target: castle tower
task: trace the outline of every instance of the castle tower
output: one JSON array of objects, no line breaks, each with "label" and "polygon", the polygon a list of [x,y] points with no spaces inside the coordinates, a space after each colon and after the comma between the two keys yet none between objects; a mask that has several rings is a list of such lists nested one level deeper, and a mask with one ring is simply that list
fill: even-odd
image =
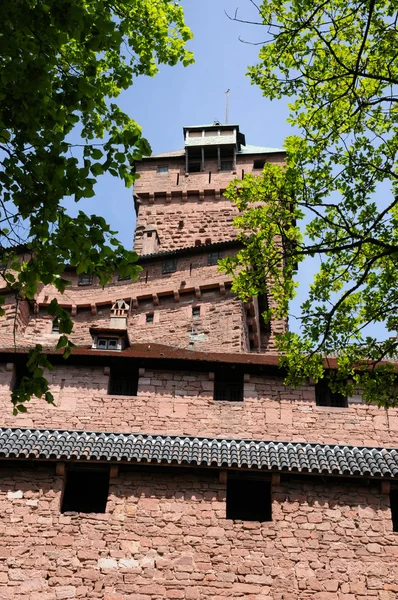
[{"label": "castle tower", "polygon": [[[181,329],[182,322],[190,329],[190,317],[193,317],[189,346],[202,351],[214,350],[220,352],[275,352],[274,335],[285,327],[283,322],[264,323],[261,315],[266,309],[269,300],[266,296],[254,299],[244,306],[230,292],[231,280],[217,270],[218,259],[236,252],[240,245],[237,239],[237,231],[232,222],[237,213],[236,206],[222,195],[229,183],[236,178],[243,178],[245,173],[260,174],[265,162],[283,163],[285,155],[284,150],[247,145],[238,125],[222,125],[217,122],[212,125],[183,127],[184,149],[144,158],[136,167],[139,176],[134,191],[137,215],[137,221],[134,247],[141,255],[141,263],[145,271],[145,278],[155,294],[169,281],[173,283],[181,307],[188,307],[183,317],[176,312],[172,335],[167,338],[178,347],[186,345],[187,337]],[[159,320],[163,317],[166,305],[163,298],[159,305]],[[195,290],[195,300],[188,297]]]}]

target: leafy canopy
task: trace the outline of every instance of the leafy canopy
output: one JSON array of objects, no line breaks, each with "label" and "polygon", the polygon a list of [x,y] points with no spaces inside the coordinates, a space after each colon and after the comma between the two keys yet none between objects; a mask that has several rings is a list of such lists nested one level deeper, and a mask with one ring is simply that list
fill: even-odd
[{"label": "leafy canopy", "polygon": [[[101,174],[108,173],[123,180],[130,187],[135,179],[133,166],[135,161],[151,152],[148,142],[143,138],[140,126],[115,103],[115,98],[132,84],[134,77],[140,75],[155,76],[160,63],[174,65],[181,61],[185,66],[193,62],[192,54],[184,47],[192,35],[185,23],[181,6],[173,0],[2,0],[0,10],[0,236],[2,275],[18,299],[34,300],[39,284],[52,284],[63,293],[68,282],[61,277],[66,262],[75,266],[78,273],[95,274],[104,285],[117,269],[124,276],[137,276],[136,253],[124,249],[102,217],[80,213],[73,219],[59,203],[70,195],[76,202],[94,196],[94,186]],[[27,363],[34,379],[25,378],[12,398],[17,410],[23,410],[23,403],[34,394],[52,401],[41,367],[49,364],[37,348]],[[55,302],[50,306],[54,317],[59,319],[62,336],[59,343],[69,354],[71,345],[67,337],[73,327],[67,314]],[[22,244],[26,246],[31,259],[21,261],[14,250]],[[72,130],[80,132],[80,144],[70,143]]]},{"label": "leafy canopy", "polygon": [[362,387],[365,400],[384,406],[398,405],[395,369],[390,360],[397,358],[398,300],[398,175],[397,171],[398,67],[397,0],[330,0],[321,3],[314,0],[267,0],[258,5],[259,19],[265,37],[256,66],[249,68],[249,77],[268,99],[291,98],[289,122],[300,131],[300,135],[288,137],[285,144],[287,155],[286,168],[267,163],[260,178],[249,175],[230,186],[228,193],[242,212],[235,221],[245,245],[237,258],[224,261],[224,268],[235,275],[234,289],[244,298],[264,291],[264,273],[272,296],[270,316],[287,317],[300,277],[300,263],[308,257],[316,258],[319,267],[299,313],[300,333],[288,332],[278,338],[283,363],[288,369],[288,382],[298,384],[310,376],[316,380],[323,376],[326,357],[337,353],[339,373],[331,383],[333,388],[349,393],[356,387]]}]

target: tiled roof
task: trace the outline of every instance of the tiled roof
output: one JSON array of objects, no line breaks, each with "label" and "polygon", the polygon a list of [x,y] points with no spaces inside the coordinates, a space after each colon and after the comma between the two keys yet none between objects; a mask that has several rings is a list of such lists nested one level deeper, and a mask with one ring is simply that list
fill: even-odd
[{"label": "tiled roof", "polygon": [[126,463],[136,463],[190,465],[200,467],[238,468],[268,471],[350,476],[398,478],[398,450],[393,449],[282,442],[273,442],[233,439],[223,439],[157,435],[52,430],[10,429],[1,428],[0,433],[0,458],[11,459],[62,460],[87,460]]},{"label": "tiled roof", "polygon": [[206,251],[209,252],[214,248],[218,250],[224,248],[233,247],[242,245],[242,242],[236,238],[228,240],[222,241],[202,244],[174,249],[170,250],[165,250],[150,254],[140,255],[137,263],[144,260],[171,255],[176,255],[188,253],[198,253]]}]

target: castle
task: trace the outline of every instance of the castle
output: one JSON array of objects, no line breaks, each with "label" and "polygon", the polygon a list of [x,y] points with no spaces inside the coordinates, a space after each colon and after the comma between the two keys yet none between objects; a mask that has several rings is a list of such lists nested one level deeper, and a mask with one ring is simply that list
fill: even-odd
[{"label": "castle", "polygon": [[[361,394],[345,399],[310,381],[299,389],[284,386],[274,338],[287,325],[282,321],[265,322],[262,315],[271,299],[265,295],[244,304],[231,292],[231,279],[217,269],[219,259],[236,252],[240,245],[232,221],[237,209],[222,195],[230,181],[251,172],[259,174],[266,161],[284,163],[284,150],[250,146],[237,125],[214,124],[184,128],[184,149],[144,158],[135,168],[140,175],[134,189],[137,218],[135,245],[142,270],[136,282],[116,276],[103,290],[94,278],[67,268],[64,276],[72,282],[63,296],[47,285],[41,289],[35,303],[18,302],[4,286],[6,315],[0,321],[0,401],[2,405],[0,429],[0,600],[59,600],[77,598],[112,600],[223,600],[227,597],[254,600],[396,600],[398,593],[398,487],[394,482],[398,474],[398,411],[383,411],[362,401]],[[38,343],[46,347],[54,369],[47,374],[56,407],[36,398],[29,403],[27,413],[12,416],[10,392],[23,374],[28,348]],[[54,349],[60,333],[47,308],[54,296],[70,312],[75,325],[71,338],[77,346],[67,361]]]}]

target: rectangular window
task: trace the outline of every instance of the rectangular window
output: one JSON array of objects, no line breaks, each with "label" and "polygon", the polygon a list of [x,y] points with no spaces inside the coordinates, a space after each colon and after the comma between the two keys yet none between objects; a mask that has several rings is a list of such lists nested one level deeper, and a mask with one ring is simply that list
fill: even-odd
[{"label": "rectangular window", "polygon": [[83,470],[81,471],[67,471],[65,484],[61,508],[61,512],[101,513],[105,514],[109,488],[109,471],[89,471]]},{"label": "rectangular window", "polygon": [[60,332],[59,327],[59,322],[57,318],[55,318],[52,322],[52,333],[54,333],[58,334]]},{"label": "rectangular window", "polygon": [[195,162],[193,163],[189,163],[188,168],[188,172],[191,173],[200,172],[201,170],[201,163],[199,162]]},{"label": "rectangular window", "polygon": [[253,169],[263,169],[265,165],[265,159],[255,159],[253,163]]},{"label": "rectangular window", "polygon": [[177,259],[169,259],[171,260],[167,260],[163,261],[162,268],[162,274],[172,273],[176,271],[177,269]]},{"label": "rectangular window", "polygon": [[192,317],[195,318],[199,318],[200,316],[200,306],[196,306],[198,307],[192,307]]},{"label": "rectangular window", "polygon": [[146,323],[149,324],[153,324],[154,320],[154,313],[152,312],[146,314]]},{"label": "rectangular window", "polygon": [[239,402],[243,401],[244,384],[243,379],[243,373],[239,373],[232,369],[223,369],[222,372],[215,373],[214,386],[214,401],[224,401]]},{"label": "rectangular window", "polygon": [[390,504],[392,521],[393,529],[394,532],[398,532],[398,488],[392,488],[390,492]]},{"label": "rectangular window", "polygon": [[87,286],[92,284],[93,280],[93,275],[90,275],[83,273],[79,275],[78,284],[80,286]]},{"label": "rectangular window", "polygon": [[221,161],[221,170],[224,171],[232,171],[233,169],[233,161],[231,160],[225,160]]},{"label": "rectangular window", "polygon": [[226,509],[226,518],[234,520],[257,521],[261,522],[272,521],[271,485],[269,481],[251,479],[249,478],[238,478],[228,477],[227,482]]},{"label": "rectangular window", "polygon": [[208,255],[208,264],[209,266],[213,265],[217,265],[221,257],[221,253],[219,252],[210,252]]},{"label": "rectangular window", "polygon": [[318,381],[315,386],[316,406],[333,407],[339,407],[346,408],[348,405],[347,401],[347,397],[339,393],[334,392],[330,389],[328,380],[323,379]]},{"label": "rectangular window", "polygon": [[136,396],[138,391],[138,369],[118,369],[112,368],[110,376],[108,394],[111,395],[117,395]]},{"label": "rectangular window", "polygon": [[168,164],[164,164],[162,165],[157,165],[157,172],[158,174],[163,173],[168,173],[169,167],[168,169]]}]

